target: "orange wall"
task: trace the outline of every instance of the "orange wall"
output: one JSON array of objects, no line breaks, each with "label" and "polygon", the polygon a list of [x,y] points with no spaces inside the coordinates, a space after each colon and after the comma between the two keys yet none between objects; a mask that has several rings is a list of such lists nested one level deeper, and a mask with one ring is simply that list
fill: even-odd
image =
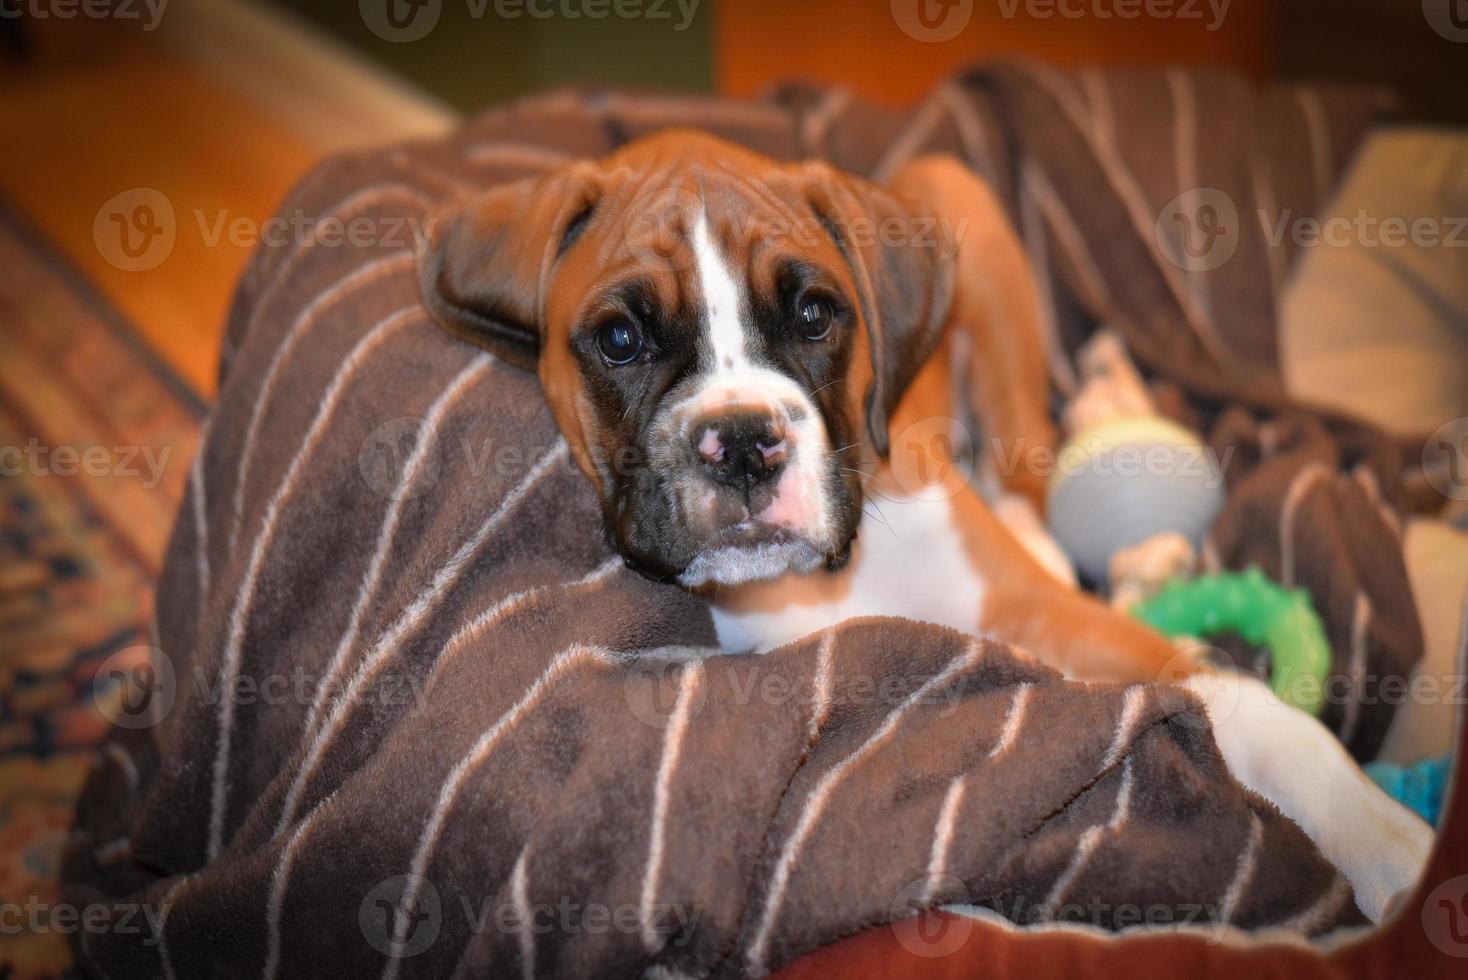
[{"label": "orange wall", "polygon": [[[718,0],[714,9],[716,78],[721,93],[755,96],[777,81],[794,77],[844,84],[879,102],[900,103],[912,100],[955,69],[994,56],[1033,56],[1058,64],[1121,64],[1209,62],[1236,66],[1257,75],[1265,74],[1273,59],[1275,0],[1231,0],[1216,30],[1205,29],[1216,19],[1205,0],[805,0]],[[914,38],[897,24],[899,10],[922,32],[914,13],[923,4],[931,22],[951,30],[968,17],[966,25],[950,40],[927,41]],[[1149,1],[1164,9],[1197,11],[1194,17],[1148,17],[1145,13]],[[1142,14],[1125,20],[1114,12],[1130,5]],[[1067,18],[1058,13],[1062,7],[1083,16]],[[945,3],[950,19],[942,21]]]}]

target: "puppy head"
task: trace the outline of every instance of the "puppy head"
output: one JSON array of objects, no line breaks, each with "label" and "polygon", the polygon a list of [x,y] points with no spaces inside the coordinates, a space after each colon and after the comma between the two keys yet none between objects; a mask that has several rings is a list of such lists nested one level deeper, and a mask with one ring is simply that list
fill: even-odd
[{"label": "puppy head", "polygon": [[577,461],[598,491],[608,532],[629,563],[648,574],[694,587],[765,579],[844,563],[862,513],[862,465],[888,453],[887,417],[938,340],[951,291],[950,271],[932,237],[910,233],[919,223],[902,201],[878,188],[816,163],[785,165],[700,134],[674,131],[639,141],[606,158],[499,187],[440,216],[420,269],[424,301],[445,328],[539,375],[549,403]]}]

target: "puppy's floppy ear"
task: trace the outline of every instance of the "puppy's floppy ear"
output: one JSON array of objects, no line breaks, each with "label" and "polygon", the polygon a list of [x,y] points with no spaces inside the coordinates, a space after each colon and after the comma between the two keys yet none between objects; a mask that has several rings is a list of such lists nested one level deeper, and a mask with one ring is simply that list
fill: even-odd
[{"label": "puppy's floppy ear", "polygon": [[891,192],[838,171],[822,162],[803,164],[806,200],[845,258],[855,282],[868,333],[873,379],[865,403],[868,434],[874,449],[883,458],[889,454],[888,420],[904,393],[939,341],[953,294],[951,242],[946,241],[941,223]]},{"label": "puppy's floppy ear", "polygon": [[599,184],[590,165],[578,164],[546,176],[528,178],[494,188],[483,194],[449,206],[434,219],[428,245],[419,261],[420,288],[425,305],[438,322],[455,335],[486,348],[509,363],[535,371],[541,344],[545,290],[555,261],[585,226],[599,196]]}]

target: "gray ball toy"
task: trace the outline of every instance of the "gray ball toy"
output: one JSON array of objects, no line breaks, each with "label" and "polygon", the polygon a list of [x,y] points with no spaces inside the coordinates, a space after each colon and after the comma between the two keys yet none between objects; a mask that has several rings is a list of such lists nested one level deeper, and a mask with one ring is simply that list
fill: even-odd
[{"label": "gray ball toy", "polygon": [[1117,552],[1162,532],[1178,532],[1199,549],[1226,498],[1222,475],[1211,453],[1193,433],[1159,416],[1120,417],[1079,431],[1060,450],[1049,486],[1047,516],[1050,531],[1084,576],[1093,581],[1105,581],[1111,557]]}]

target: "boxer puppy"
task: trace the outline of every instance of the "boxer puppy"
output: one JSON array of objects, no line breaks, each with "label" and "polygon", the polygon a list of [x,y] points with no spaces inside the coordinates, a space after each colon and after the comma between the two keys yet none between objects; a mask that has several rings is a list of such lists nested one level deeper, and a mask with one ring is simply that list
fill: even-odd
[{"label": "boxer puppy", "polygon": [[[1258,679],[1205,672],[1164,638],[1066,583],[1067,565],[1037,529],[1045,482],[1025,454],[1054,446],[1036,298],[1022,249],[990,191],[957,161],[930,157],[910,164],[883,189],[816,162],[783,164],[705,135],[679,131],[644,138],[607,157],[493,189],[440,215],[420,269],[424,300],[445,328],[538,375],[559,427],[601,501],[608,535],[630,566],[708,595],[723,648],[761,652],[847,618],[884,613],[932,622],[1013,644],[1075,679],[1114,681],[1182,680],[1209,704],[1218,744],[1233,774],[1294,818],[1350,879],[1366,915],[1380,919],[1390,898],[1413,884],[1431,845],[1431,829],[1374,787],[1323,725],[1274,699]],[[980,455],[1004,492],[997,504],[1030,529],[1028,547],[998,520],[976,489],[958,442],[967,424],[981,426],[992,452]]]}]

